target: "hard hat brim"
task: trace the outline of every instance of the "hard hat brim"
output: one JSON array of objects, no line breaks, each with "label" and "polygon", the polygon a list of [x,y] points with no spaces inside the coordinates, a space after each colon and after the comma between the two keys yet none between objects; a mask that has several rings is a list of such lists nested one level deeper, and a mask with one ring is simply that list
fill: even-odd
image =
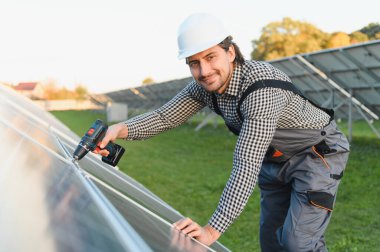
[{"label": "hard hat brim", "polygon": [[193,48],[190,50],[184,50],[179,52],[178,59],[181,60],[196,54],[200,52],[204,51],[217,45],[223,41],[223,40],[229,36],[229,34],[227,33],[223,33],[218,36],[215,36],[215,38],[207,43],[200,45],[195,48]]}]

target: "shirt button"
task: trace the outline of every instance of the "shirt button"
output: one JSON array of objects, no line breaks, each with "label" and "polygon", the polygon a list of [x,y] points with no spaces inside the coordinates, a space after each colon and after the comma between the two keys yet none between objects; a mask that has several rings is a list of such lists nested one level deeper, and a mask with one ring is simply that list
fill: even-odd
[{"label": "shirt button", "polygon": [[325,130],[324,132],[323,130],[321,133],[322,136],[325,136],[326,134]]}]

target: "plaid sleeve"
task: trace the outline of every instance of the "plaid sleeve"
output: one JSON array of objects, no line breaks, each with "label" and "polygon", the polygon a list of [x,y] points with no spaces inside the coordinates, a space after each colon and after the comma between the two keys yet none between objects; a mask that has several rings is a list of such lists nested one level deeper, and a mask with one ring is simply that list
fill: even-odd
[{"label": "plaid sleeve", "polygon": [[234,153],[233,168],[228,181],[225,187],[217,208],[210,220],[209,224],[219,232],[223,233],[241,213],[254,189],[258,176],[263,158],[272,139],[276,128],[276,124],[280,115],[284,108],[286,101],[281,91],[270,88],[261,89],[249,95],[242,105],[242,109],[244,120],[240,134],[238,138]]},{"label": "plaid sleeve", "polygon": [[193,115],[204,107],[205,105],[201,98],[200,90],[195,83],[190,83],[179,93],[171,100],[160,108],[153,111],[135,117],[125,122],[128,128],[128,136],[125,140],[142,140],[156,135],[164,131],[177,127],[189,119]]}]

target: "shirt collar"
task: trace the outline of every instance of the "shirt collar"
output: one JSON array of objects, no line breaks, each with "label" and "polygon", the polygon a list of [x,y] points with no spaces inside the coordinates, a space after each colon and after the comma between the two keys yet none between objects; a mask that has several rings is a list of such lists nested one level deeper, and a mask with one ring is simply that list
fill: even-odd
[{"label": "shirt collar", "polygon": [[234,68],[232,76],[229,84],[224,94],[227,94],[233,96],[237,96],[239,91],[240,85],[239,86],[241,79],[240,81],[242,70],[242,65],[238,64],[234,67]]}]

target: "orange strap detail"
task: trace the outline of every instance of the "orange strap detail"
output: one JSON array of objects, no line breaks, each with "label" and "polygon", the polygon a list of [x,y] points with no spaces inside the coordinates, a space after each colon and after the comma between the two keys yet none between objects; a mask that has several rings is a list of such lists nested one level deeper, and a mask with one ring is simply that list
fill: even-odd
[{"label": "orange strap detail", "polygon": [[333,210],[319,205],[312,201],[310,201],[311,204],[319,208],[321,208],[328,211],[332,212]]},{"label": "orange strap detail", "polygon": [[319,156],[324,163],[327,168],[330,169],[330,168],[326,161],[323,157],[323,156],[320,155],[316,150],[314,146],[312,146],[312,150]]},{"label": "orange strap detail", "polygon": [[272,156],[273,157],[281,157],[283,154],[281,151],[277,150],[276,149]]}]

